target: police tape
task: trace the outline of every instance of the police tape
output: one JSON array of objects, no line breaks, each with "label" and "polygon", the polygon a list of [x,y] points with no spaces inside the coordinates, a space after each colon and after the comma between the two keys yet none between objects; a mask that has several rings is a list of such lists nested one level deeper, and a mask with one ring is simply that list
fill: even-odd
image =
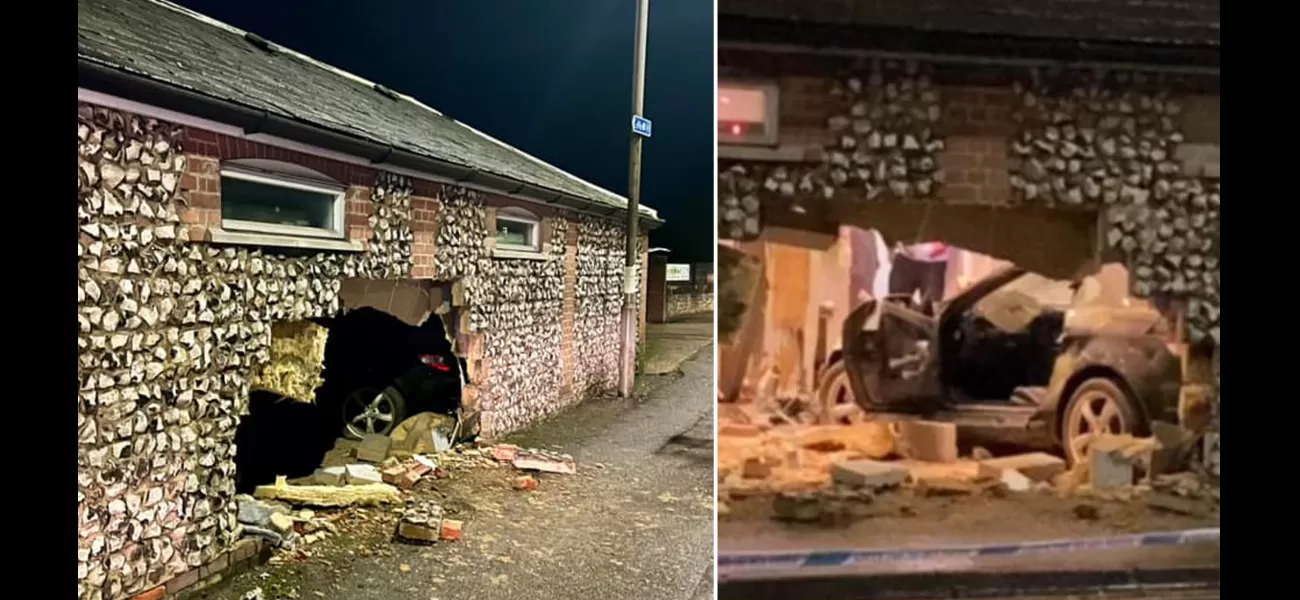
[{"label": "police tape", "polygon": [[718,571],[744,571],[753,569],[808,568],[831,568],[859,564],[872,564],[949,559],[999,558],[1061,553],[1100,551],[1142,547],[1188,545],[1220,541],[1220,529],[1216,527],[1115,536],[1007,543],[910,548],[814,550],[769,552],[761,551],[749,551],[718,554]]}]

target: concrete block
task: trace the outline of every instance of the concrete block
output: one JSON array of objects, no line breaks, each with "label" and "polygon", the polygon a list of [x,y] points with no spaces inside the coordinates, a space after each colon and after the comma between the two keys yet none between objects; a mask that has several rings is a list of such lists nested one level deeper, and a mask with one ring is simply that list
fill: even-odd
[{"label": "concrete block", "polygon": [[317,469],[313,474],[312,480],[315,485],[329,485],[336,486],[345,484],[346,475],[346,471],[345,467],[339,466],[337,467],[328,467]]},{"label": "concrete block", "polygon": [[1019,472],[1035,482],[1048,482],[1066,470],[1066,465],[1063,459],[1046,453],[1036,452],[989,459],[981,462],[984,466],[1000,471],[1007,470],[1014,470]]},{"label": "concrete block", "polygon": [[1133,442],[1132,436],[1099,436],[1090,443],[1089,450],[1089,481],[1093,489],[1102,490],[1131,486],[1135,475],[1133,458],[1126,453]]},{"label": "concrete block", "polygon": [[274,513],[270,516],[269,523],[270,527],[279,533],[284,534],[292,530],[293,528],[293,519],[288,515],[281,513]]},{"label": "concrete block", "polygon": [[383,483],[382,475],[377,468],[372,465],[364,464],[355,464],[345,467],[347,483],[356,484]]},{"label": "concrete block", "polygon": [[898,422],[898,447],[901,454],[908,458],[933,462],[948,463],[957,461],[958,457],[956,425],[952,423],[906,420]]},{"label": "concrete block", "polygon": [[358,460],[374,463],[380,463],[386,458],[393,442],[389,437],[380,435],[367,435],[362,440],[360,444],[357,448],[356,455]]},{"label": "concrete block", "polygon": [[1029,491],[1033,486],[1033,481],[1019,471],[1012,469],[1003,469],[1000,474],[999,480],[1009,491],[1018,492]]},{"label": "concrete block", "polygon": [[861,459],[837,463],[832,466],[832,480],[839,484],[854,487],[877,488],[896,486],[902,484],[909,472],[905,467],[896,464],[866,459]]}]

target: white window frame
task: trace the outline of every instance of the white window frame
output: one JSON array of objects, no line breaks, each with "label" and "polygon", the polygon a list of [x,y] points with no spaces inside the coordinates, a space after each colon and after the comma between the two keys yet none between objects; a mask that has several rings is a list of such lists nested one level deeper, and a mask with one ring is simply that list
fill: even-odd
[{"label": "white window frame", "polygon": [[503,220],[528,225],[530,229],[527,244],[516,244],[502,243],[497,237],[498,231],[490,232],[494,240],[496,249],[513,252],[532,253],[541,253],[541,232],[542,222],[538,217],[523,209],[511,207],[499,209],[495,219],[498,226]]},{"label": "white window frame", "polygon": [[[766,102],[766,111],[765,120],[769,126],[762,136],[746,135],[737,136],[718,131],[718,143],[726,145],[747,146],[775,146],[779,143],[780,87],[775,81],[732,79],[721,79],[718,84],[718,95],[725,88],[733,88],[759,91],[765,94]],[[715,118],[715,130],[719,126]]]},{"label": "white window frame", "polygon": [[[221,226],[224,231],[258,233],[284,237],[303,238],[346,239],[345,211],[346,197],[346,188],[341,185],[319,179],[243,166],[237,163],[222,165],[220,176],[270,186],[310,192],[332,197],[332,228],[323,228],[286,225],[222,218]],[[304,168],[298,167],[294,171],[306,172]],[[287,164],[286,170],[297,165]],[[224,206],[224,191],[222,201]]]}]

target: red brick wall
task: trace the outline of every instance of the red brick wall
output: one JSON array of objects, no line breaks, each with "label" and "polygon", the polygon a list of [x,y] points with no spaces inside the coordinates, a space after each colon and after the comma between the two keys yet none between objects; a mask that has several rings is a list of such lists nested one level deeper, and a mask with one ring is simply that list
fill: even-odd
[{"label": "red brick wall", "polygon": [[435,276],[434,263],[435,245],[438,230],[439,205],[437,197],[440,192],[440,185],[416,179],[413,187],[411,225],[413,235],[412,248],[413,267],[411,276],[417,278],[431,278]]}]

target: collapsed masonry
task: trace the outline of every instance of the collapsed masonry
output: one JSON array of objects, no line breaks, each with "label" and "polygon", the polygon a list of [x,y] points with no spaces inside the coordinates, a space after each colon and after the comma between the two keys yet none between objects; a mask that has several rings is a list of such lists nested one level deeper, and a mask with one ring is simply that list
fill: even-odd
[{"label": "collapsed masonry", "polygon": [[[412,267],[411,181],[381,172],[363,199],[370,206],[368,252],[291,254],[205,244],[190,239],[193,210],[185,180],[217,172],[215,158],[186,152],[184,127],[83,103],[78,110],[78,294],[80,395],[78,404],[79,596],[83,598],[119,598],[151,587],[222,557],[238,537],[233,438],[240,415],[246,412],[253,366],[270,362],[274,324],[333,315],[340,310],[340,281],[353,278],[388,279],[410,276]],[[618,226],[583,216],[547,218],[555,243],[546,248],[551,260],[492,259],[486,248],[485,206],[479,192],[438,185],[434,278],[464,280],[480,377],[465,399],[478,404],[486,435],[513,431],[586,395],[612,389],[617,379],[617,327],[622,301],[622,237]],[[578,349],[572,369],[561,369],[566,339]]]},{"label": "collapsed masonry", "polygon": [[771,497],[774,517],[782,520],[834,524],[862,516],[859,509],[879,494],[906,488],[921,496],[1004,495],[1010,493],[1048,493],[1063,497],[1146,502],[1152,509],[1198,517],[1217,515],[1219,500],[1216,474],[1185,470],[1188,458],[1200,450],[1203,439],[1170,424],[1156,423],[1154,437],[1100,436],[1092,444],[1088,461],[1069,467],[1061,458],[1041,452],[996,456],[977,446],[968,457],[959,455],[956,425],[916,420],[868,421],[850,425],[810,425],[774,424],[775,419],[752,405],[723,405],[718,434],[719,515],[728,515],[731,501],[754,497]]}]

